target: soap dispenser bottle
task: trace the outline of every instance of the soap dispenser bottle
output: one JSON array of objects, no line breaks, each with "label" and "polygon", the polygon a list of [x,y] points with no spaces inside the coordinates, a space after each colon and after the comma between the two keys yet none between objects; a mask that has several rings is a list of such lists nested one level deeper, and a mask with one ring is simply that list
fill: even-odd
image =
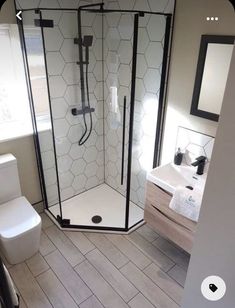
[{"label": "soap dispenser bottle", "polygon": [[183,153],[182,153],[180,148],[179,147],[175,155],[174,160],[174,164],[177,165],[181,165],[183,158]]}]

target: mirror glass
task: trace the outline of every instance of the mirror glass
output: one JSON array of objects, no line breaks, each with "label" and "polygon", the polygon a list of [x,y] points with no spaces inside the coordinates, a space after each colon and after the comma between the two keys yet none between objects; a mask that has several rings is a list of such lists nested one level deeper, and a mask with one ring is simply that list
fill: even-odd
[{"label": "mirror glass", "polygon": [[193,95],[191,109],[191,114],[201,117],[209,119],[214,121],[218,121],[222,104],[226,83],[230,65],[235,37],[231,36],[202,35],[200,48],[196,75]]},{"label": "mirror glass", "polygon": [[208,43],[207,50],[204,68],[198,105],[198,109],[217,114],[220,114],[227,78],[233,49],[233,45],[223,44],[216,44]]}]

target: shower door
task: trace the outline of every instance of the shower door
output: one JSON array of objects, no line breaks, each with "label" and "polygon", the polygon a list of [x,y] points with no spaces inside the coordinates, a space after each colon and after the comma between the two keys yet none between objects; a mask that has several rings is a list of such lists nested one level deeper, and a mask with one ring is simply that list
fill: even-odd
[{"label": "shower door", "polygon": [[[104,13],[103,27],[104,31],[104,108],[104,112],[105,166],[105,183],[124,196],[122,207],[122,228],[128,228],[129,212],[128,179],[128,165],[131,161],[128,159],[129,143],[130,119],[131,98],[133,54],[133,53],[134,21],[134,14],[128,13],[110,12],[112,13]],[[143,214],[141,218],[136,217],[136,223],[143,218]]]},{"label": "shower door", "polygon": [[58,205],[57,215],[62,218],[62,211],[60,195],[57,158],[55,150],[55,145],[53,121],[51,113],[51,105],[50,98],[48,94],[49,88],[48,84],[47,71],[45,60],[43,36],[42,29],[39,27],[35,26],[35,20],[40,20],[40,15],[33,10],[29,10],[22,13],[22,21],[19,25],[22,47],[23,47],[25,67],[28,78],[27,81],[33,119],[34,137],[37,159],[39,166],[39,173],[42,191],[42,196],[46,207],[49,208],[55,205]]},{"label": "shower door", "polygon": [[135,100],[133,122],[133,133],[131,157],[132,157],[131,170],[130,195],[130,201],[138,205],[139,207],[144,209],[145,204],[147,177],[148,172],[158,165],[159,161],[160,145],[160,137],[164,111],[165,80],[167,72],[168,51],[170,36],[171,16],[166,16],[162,15],[146,13],[139,19],[137,53],[136,82]]}]

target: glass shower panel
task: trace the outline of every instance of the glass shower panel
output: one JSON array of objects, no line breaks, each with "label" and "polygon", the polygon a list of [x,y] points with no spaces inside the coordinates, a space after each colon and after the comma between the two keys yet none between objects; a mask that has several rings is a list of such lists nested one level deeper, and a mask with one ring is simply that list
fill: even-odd
[{"label": "glass shower panel", "polygon": [[166,21],[164,16],[145,14],[143,18],[141,16],[139,20],[137,58],[137,72],[136,81],[135,104],[133,135],[132,162],[130,200],[142,208],[144,208],[145,199],[146,177],[148,172],[152,169],[154,156],[156,131],[158,108],[158,101],[160,88],[161,74],[161,70],[163,59],[163,44],[165,32],[165,27]]},{"label": "glass shower panel", "polygon": [[129,118],[131,82],[132,59],[133,53],[133,42],[134,22],[132,14],[124,14],[113,12],[104,14],[103,28],[104,30],[104,45],[103,49],[104,63],[104,104],[105,160],[105,181],[110,187],[124,196],[120,205],[120,212],[123,216],[123,223],[122,227],[125,227],[126,199],[127,185],[126,187],[127,179],[128,147],[129,139]]},{"label": "glass shower panel", "polygon": [[[104,74],[105,74],[104,90],[105,126],[105,182],[125,196],[126,192],[127,163],[129,120],[130,94],[131,86],[131,67],[133,50],[132,46],[133,32],[133,19],[130,13],[123,15],[119,13],[106,13],[104,21]],[[124,166],[123,179],[123,183],[122,185],[121,171]],[[125,124],[123,121],[124,115],[125,113]],[[123,154],[123,146],[124,148],[124,157]],[[121,23],[125,20],[125,24]],[[125,109],[124,106],[124,100],[125,102]]]},{"label": "glass shower panel", "polygon": [[[103,45],[102,14],[98,14],[85,11],[81,11],[81,31],[83,55],[83,60],[85,63],[83,66],[84,71],[85,91],[85,106],[90,107],[92,111],[91,114],[86,114],[87,128],[89,137],[84,144],[85,151],[83,156],[84,166],[83,175],[87,179],[84,188],[85,191],[89,190],[104,183],[104,149],[103,116]],[[80,122],[84,129],[84,118],[80,116]],[[82,136],[80,132],[79,137]]]},{"label": "glass shower panel", "polygon": [[34,21],[39,18],[39,15],[34,13],[34,11],[26,11],[22,13],[23,23],[23,27],[28,64],[30,81],[32,90],[32,96],[34,104],[34,110],[36,126],[39,148],[41,156],[41,162],[43,171],[43,175],[42,175],[44,183],[46,195],[45,197],[49,208],[57,204],[58,206],[58,214],[61,215],[59,203],[58,179],[56,173],[56,158],[54,154],[54,150],[52,128],[50,113],[46,75],[44,59],[43,42],[41,30],[39,27],[35,27]]},{"label": "glass shower panel", "polygon": [[[53,18],[54,28],[43,28],[45,43],[45,49],[47,62],[52,113],[54,128],[61,198],[62,202],[80,194],[104,182],[103,126],[102,79],[102,22],[96,16],[96,14],[83,12],[81,14],[81,25],[82,39],[84,80],[85,84],[85,104],[87,108],[90,103],[90,108],[94,110],[90,118],[89,113],[83,114],[84,109],[81,98],[81,88],[79,54],[78,33],[78,11],[57,11],[55,17],[53,17],[55,12],[46,11],[42,11],[42,19]],[[92,37],[91,44],[86,50],[84,38]],[[73,108],[81,113],[75,116],[71,113]],[[82,135],[88,136],[90,132],[89,138],[83,143]],[[87,53],[88,50],[89,65],[85,64]]]},{"label": "glass shower panel", "polygon": [[[44,44],[47,67],[48,72],[49,90],[51,105],[51,113],[54,129],[55,151],[58,168],[59,187],[60,191],[61,201],[71,197],[75,194],[73,184],[75,176],[72,171],[73,161],[73,155],[78,155],[82,155],[76,150],[74,154],[72,146],[79,125],[77,118],[73,118],[71,112],[71,107],[79,102],[80,98],[79,77],[79,68],[75,61],[78,61],[76,44],[74,46],[74,40],[77,36],[78,29],[77,20],[77,13],[72,11],[48,11],[42,10],[42,20],[47,19],[53,20],[53,27],[43,27]],[[56,206],[52,209],[56,214]]]}]

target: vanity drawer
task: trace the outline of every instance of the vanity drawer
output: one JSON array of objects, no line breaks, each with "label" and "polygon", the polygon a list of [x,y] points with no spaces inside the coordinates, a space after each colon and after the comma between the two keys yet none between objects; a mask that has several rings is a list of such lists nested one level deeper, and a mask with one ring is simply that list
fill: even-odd
[{"label": "vanity drawer", "polygon": [[194,233],[190,231],[190,230],[179,224],[163,213],[158,209],[156,208],[147,201],[144,214],[144,218],[147,223],[158,232],[175,243],[189,253],[191,253],[192,247],[193,245]]},{"label": "vanity drawer", "polygon": [[147,191],[146,196],[150,202],[154,205],[159,205],[163,207],[168,207],[172,197],[172,195],[162,189],[153,183],[149,181],[147,181]]},{"label": "vanity drawer", "polygon": [[151,204],[157,211],[157,209],[172,220],[173,221],[189,230],[194,233],[196,230],[197,223],[177,213],[171,209],[170,210],[169,205],[172,197],[173,196],[168,193],[153,183],[149,181],[147,181],[147,188],[146,199],[149,204]]}]

